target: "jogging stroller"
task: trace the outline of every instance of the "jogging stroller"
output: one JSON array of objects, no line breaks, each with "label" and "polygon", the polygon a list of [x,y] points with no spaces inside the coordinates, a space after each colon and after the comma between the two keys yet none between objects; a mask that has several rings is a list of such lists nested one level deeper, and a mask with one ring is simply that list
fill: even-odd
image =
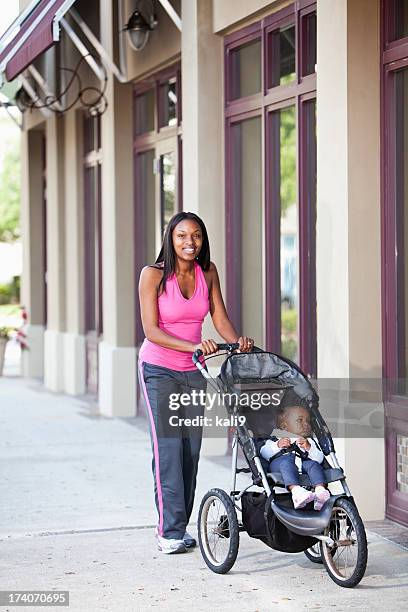
[{"label": "jogging stroller", "polygon": [[[199,359],[203,352],[197,349],[192,360],[216,393],[224,397],[223,403],[233,421],[232,458],[232,484],[230,493],[218,488],[210,489],[202,498],[198,519],[198,534],[200,550],[206,564],[215,573],[227,573],[233,566],[238,554],[240,532],[246,531],[249,536],[260,540],[273,549],[289,553],[304,552],[311,562],[323,564],[332,580],[342,587],[354,587],[360,582],[365,572],[367,561],[367,541],[363,523],[347,484],[345,475],[337,460],[332,436],[318,409],[319,398],[309,379],[294,362],[271,352],[266,352],[256,347],[249,353],[236,353],[238,343],[218,344],[219,351],[225,350],[228,354],[216,378],[212,377]],[[311,436],[324,454],[322,466],[331,496],[320,511],[314,511],[312,503],[301,509],[294,509],[291,495],[285,487],[281,473],[270,470],[269,463],[260,454],[260,449],[276,425],[277,406],[284,407],[294,398],[310,412]],[[261,393],[271,397],[271,402],[254,410],[250,400]],[[236,490],[238,473],[250,474],[249,484],[242,491]],[[300,484],[307,489],[312,487],[307,474],[300,474]],[[239,447],[246,463],[246,467],[238,468]],[[306,457],[295,443],[287,449]]]}]

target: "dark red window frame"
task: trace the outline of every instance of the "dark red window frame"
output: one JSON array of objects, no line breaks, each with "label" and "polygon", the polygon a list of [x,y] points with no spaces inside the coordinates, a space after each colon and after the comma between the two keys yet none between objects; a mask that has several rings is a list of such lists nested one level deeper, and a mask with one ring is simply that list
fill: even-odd
[{"label": "dark red window frame", "polygon": [[[134,110],[133,121],[133,152],[134,156],[133,169],[135,179],[134,184],[135,224],[134,230],[135,240],[135,277],[138,278],[144,263],[144,236],[140,236],[139,227],[144,227],[145,221],[145,212],[143,203],[145,199],[143,188],[137,181],[138,171],[138,156],[143,153],[155,148],[158,143],[174,136],[177,142],[177,191],[178,195],[177,210],[181,211],[183,207],[182,174],[182,115],[181,92],[181,63],[179,62],[167,68],[155,73],[150,77],[139,83],[135,84],[133,94],[133,106]],[[155,92],[154,101],[154,130],[137,135],[136,124],[136,111],[137,97],[153,88]],[[161,108],[159,90],[161,85],[174,78],[176,79],[176,90],[177,100],[176,113],[177,123],[173,126],[161,126],[163,113]],[[139,299],[136,295],[136,308],[135,342],[136,346],[140,344],[144,337],[141,321]]]},{"label": "dark red window frame", "polygon": [[[93,327],[90,322],[94,322],[96,332],[99,337],[103,332],[102,265],[102,223],[101,165],[102,161],[101,150],[101,120],[100,115],[96,116],[84,115],[83,121],[84,149],[83,171],[84,175],[84,223],[85,245],[90,244],[90,235],[95,234],[95,259],[97,263],[97,270],[89,268],[90,262],[86,257],[85,264],[85,282],[88,287],[90,283],[86,280],[93,276],[95,281],[98,304],[96,310],[94,301],[90,302],[87,298],[85,305],[85,328],[87,332]],[[89,172],[93,175],[92,180],[94,184],[92,194],[89,185]],[[93,219],[89,215],[91,207],[95,207]],[[91,229],[90,225],[96,222],[96,227]],[[90,197],[94,197],[94,203],[90,202]]]},{"label": "dark red window frame", "polygon": [[[312,176],[308,159],[310,148],[310,130],[305,119],[305,104],[316,99],[316,74],[303,75],[300,70],[306,63],[306,49],[300,44],[304,37],[303,18],[316,11],[316,2],[308,0],[299,1],[225,38],[224,59],[225,115],[225,151],[226,249],[227,266],[226,291],[228,309],[232,319],[240,331],[242,322],[240,296],[240,285],[241,271],[237,249],[241,230],[240,214],[236,205],[232,178],[237,169],[232,167],[233,154],[232,129],[234,123],[257,116],[262,118],[262,128],[265,142],[263,176],[265,188],[265,288],[266,292],[265,307],[265,349],[280,352],[281,334],[281,311],[280,296],[276,289],[280,284],[280,246],[280,239],[275,241],[280,227],[279,210],[275,203],[277,199],[273,191],[275,182],[270,171],[273,139],[266,136],[273,127],[274,110],[295,105],[297,116],[297,137],[299,237],[299,359],[301,367],[309,374],[317,375],[316,349],[315,230],[316,205],[310,197]],[[262,41],[262,83],[261,92],[241,99],[231,99],[233,88],[231,69],[231,53],[242,45],[258,39]],[[266,73],[269,69],[270,56],[266,42],[271,31],[291,23],[295,24],[296,56],[296,78],[290,83],[269,88]]]},{"label": "dark red window frame", "polygon": [[393,40],[394,0],[381,0],[381,55],[380,59],[381,81],[381,194],[382,306],[383,372],[383,376],[387,381],[385,389],[386,489],[386,516],[408,525],[408,510],[405,495],[398,490],[396,479],[397,470],[396,451],[396,441],[397,433],[408,436],[408,396],[401,389],[399,382],[405,375],[406,366],[404,356],[402,352],[401,333],[405,336],[404,323],[398,316],[404,305],[404,297],[399,290],[400,286],[398,260],[398,239],[401,228],[401,213],[398,209],[401,203],[399,197],[396,176],[397,165],[399,161],[396,157],[397,133],[396,114],[395,77],[399,70],[408,68],[408,37]]}]

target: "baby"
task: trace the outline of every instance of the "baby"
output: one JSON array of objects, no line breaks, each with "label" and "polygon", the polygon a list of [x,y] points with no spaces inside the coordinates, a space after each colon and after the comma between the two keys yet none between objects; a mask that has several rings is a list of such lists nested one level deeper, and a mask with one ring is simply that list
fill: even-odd
[{"label": "baby", "polygon": [[[264,459],[271,462],[270,468],[281,472],[285,485],[291,492],[295,509],[302,508],[314,500],[314,509],[319,511],[330,497],[330,492],[326,489],[324,474],[321,464],[324,457],[323,453],[317,446],[313,439],[309,437],[311,433],[310,412],[302,406],[289,406],[280,410],[278,417],[278,425],[280,431],[275,429],[272,433],[281,437],[276,441],[268,439],[260,449],[260,453]],[[284,448],[289,447],[292,442],[296,442],[297,446],[304,451],[308,451],[308,459],[297,458],[294,451],[282,454],[274,459],[275,455]],[[301,462],[302,473],[307,473],[315,491],[308,491],[299,484],[298,462]]]}]

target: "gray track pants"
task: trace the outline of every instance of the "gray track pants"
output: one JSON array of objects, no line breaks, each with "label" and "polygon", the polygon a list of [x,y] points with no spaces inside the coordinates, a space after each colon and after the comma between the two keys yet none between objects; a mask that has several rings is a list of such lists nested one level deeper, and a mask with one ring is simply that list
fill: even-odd
[{"label": "gray track pants", "polygon": [[[169,426],[169,417],[180,419],[185,417],[190,418],[203,415],[205,404],[201,402],[197,392],[206,390],[207,382],[199,371],[180,371],[139,361],[139,378],[145,400],[150,426],[151,445],[153,454],[152,466],[156,507],[159,515],[158,526],[159,534],[167,538],[182,539],[192,512],[196,485],[196,480],[202,436],[202,427]],[[186,407],[182,405],[176,410],[170,410],[170,396],[172,394],[188,394],[192,399]],[[196,397],[190,393],[194,388],[196,392]]]}]

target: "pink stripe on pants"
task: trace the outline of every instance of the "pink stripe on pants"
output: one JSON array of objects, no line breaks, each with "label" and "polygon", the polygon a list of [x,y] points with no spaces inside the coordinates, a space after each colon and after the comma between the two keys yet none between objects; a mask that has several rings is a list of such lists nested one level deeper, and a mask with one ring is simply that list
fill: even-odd
[{"label": "pink stripe on pants", "polygon": [[152,411],[147,392],[142,369],[143,362],[139,362],[139,368],[140,378],[148,410],[152,433],[155,464],[155,473],[159,507],[159,522],[158,531],[160,536],[163,536],[163,501],[160,477],[159,456],[159,452],[157,435]]}]

